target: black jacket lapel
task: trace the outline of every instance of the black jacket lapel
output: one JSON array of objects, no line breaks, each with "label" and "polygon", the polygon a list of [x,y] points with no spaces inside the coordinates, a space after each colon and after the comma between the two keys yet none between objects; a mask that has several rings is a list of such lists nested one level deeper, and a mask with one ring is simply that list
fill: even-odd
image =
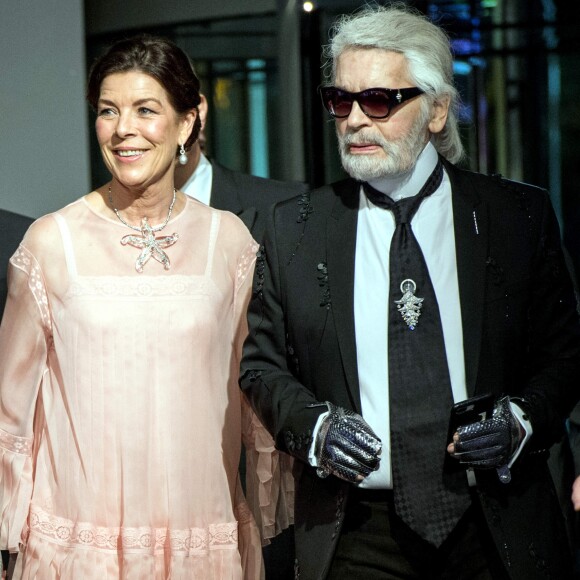
[{"label": "black jacket lapel", "polygon": [[451,184],[457,267],[458,280],[461,310],[467,395],[472,396],[475,390],[481,347],[482,319],[485,288],[486,263],[489,233],[487,207],[478,194],[469,173],[459,170],[445,161],[445,168],[450,178]]},{"label": "black jacket lapel", "polygon": [[344,372],[352,401],[357,412],[361,411],[356,352],[354,309],[354,280],[355,254],[359,200],[359,183],[349,179],[334,185],[338,196],[327,223],[327,252],[329,287],[332,300],[332,308]]}]

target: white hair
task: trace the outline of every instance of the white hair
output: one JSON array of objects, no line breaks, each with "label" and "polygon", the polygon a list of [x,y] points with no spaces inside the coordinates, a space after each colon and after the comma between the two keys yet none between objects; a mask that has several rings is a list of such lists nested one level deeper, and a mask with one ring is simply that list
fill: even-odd
[{"label": "white hair", "polygon": [[379,49],[400,53],[405,57],[411,81],[424,91],[432,104],[444,99],[450,99],[447,121],[442,131],[431,136],[432,141],[439,153],[454,164],[464,157],[464,150],[459,133],[457,116],[460,102],[459,95],[453,81],[453,59],[449,39],[446,33],[421,13],[399,2],[387,6],[367,6],[353,14],[341,16],[333,26],[330,44],[324,48],[324,54],[327,59],[327,76],[332,83],[335,79],[337,60],[346,49]]}]

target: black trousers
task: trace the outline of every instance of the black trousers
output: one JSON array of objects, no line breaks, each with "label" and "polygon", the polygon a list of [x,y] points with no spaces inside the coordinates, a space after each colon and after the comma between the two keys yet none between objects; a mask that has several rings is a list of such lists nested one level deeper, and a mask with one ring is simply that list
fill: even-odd
[{"label": "black trousers", "polygon": [[509,580],[484,521],[478,500],[474,497],[472,505],[451,534],[437,550],[416,534],[397,517],[394,509],[392,492],[355,489],[350,494],[343,527],[328,578],[332,580],[351,580],[355,578],[363,580]]}]

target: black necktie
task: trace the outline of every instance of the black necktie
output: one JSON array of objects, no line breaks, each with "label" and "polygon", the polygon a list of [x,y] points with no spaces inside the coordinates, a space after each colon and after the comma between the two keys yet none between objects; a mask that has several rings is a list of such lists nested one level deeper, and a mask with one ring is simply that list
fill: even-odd
[{"label": "black necktie", "polygon": [[443,176],[443,168],[440,161],[417,196],[395,202],[365,183],[363,187],[368,198],[376,205],[391,210],[397,223],[390,246],[390,289],[388,311],[389,400],[391,433],[391,459],[395,508],[398,515],[409,527],[433,545],[439,546],[449,534],[469,505],[468,487],[465,472],[446,469],[446,452],[449,416],[453,400],[438,304],[421,249],[412,231],[411,220],[422,201],[439,187]]}]

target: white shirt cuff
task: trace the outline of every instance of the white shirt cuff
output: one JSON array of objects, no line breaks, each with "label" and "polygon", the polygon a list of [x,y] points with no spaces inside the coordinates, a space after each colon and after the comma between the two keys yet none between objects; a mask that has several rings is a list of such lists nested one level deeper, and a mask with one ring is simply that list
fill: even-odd
[{"label": "white shirt cuff", "polygon": [[511,468],[514,463],[520,454],[523,448],[533,433],[533,429],[531,424],[529,420],[525,418],[525,414],[523,410],[515,403],[510,401],[511,410],[514,415],[524,430],[525,431],[525,435],[517,449],[511,459],[507,466]]},{"label": "white shirt cuff", "polygon": [[313,431],[312,442],[310,447],[308,456],[309,464],[314,467],[318,467],[317,460],[315,454],[315,449],[317,438],[317,436],[323,420],[329,415],[330,411],[326,411],[321,414],[318,418]]}]

